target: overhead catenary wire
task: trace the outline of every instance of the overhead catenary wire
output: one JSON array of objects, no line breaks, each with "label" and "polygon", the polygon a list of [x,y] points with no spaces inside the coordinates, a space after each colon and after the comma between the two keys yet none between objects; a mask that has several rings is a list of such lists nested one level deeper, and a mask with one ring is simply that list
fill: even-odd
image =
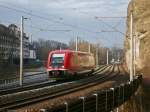
[{"label": "overhead catenary wire", "polygon": [[18,7],[18,6],[7,2],[1,1],[0,0],[0,4],[5,5],[6,3],[8,7],[8,5],[12,7],[12,6],[16,8],[16,9],[20,9],[24,11],[28,10],[30,11],[29,12],[33,13],[31,12],[35,12],[39,14],[40,14],[44,15],[42,14],[48,15],[52,17],[56,17],[55,18],[57,17],[58,19],[62,19],[62,17],[60,17],[50,14],[44,12],[43,14],[43,12],[41,13],[37,11],[33,10],[30,10],[27,8],[22,7]]},{"label": "overhead catenary wire", "polygon": [[[57,32],[70,32],[72,30],[68,29],[51,29],[40,27],[38,27],[34,25],[27,25],[25,26],[33,29],[36,29],[40,31],[44,31]],[[19,26],[19,23],[14,22],[10,21],[6,20],[8,21],[4,20],[6,21],[0,21],[2,22],[6,22],[10,24],[14,23],[15,24]]]},{"label": "overhead catenary wire", "polygon": [[[100,19],[101,22],[105,25],[111,28],[113,30],[110,30],[106,31],[108,30],[103,30],[99,32],[95,32],[97,33],[106,32],[119,32],[121,35],[129,37],[126,35],[126,34],[116,28],[120,23],[121,20],[119,22],[119,23],[118,23],[114,26],[113,26],[109,24],[102,20],[105,19],[118,19],[122,18],[120,19],[125,19],[128,17],[124,16],[111,16],[113,17],[108,16],[104,16],[98,17],[99,16],[94,16],[95,19]],[[85,14],[89,16],[92,16],[88,14],[88,13],[82,13]],[[79,11],[79,13],[81,13],[83,12]],[[121,44],[119,45],[123,45],[125,44]],[[110,40],[110,42],[111,42],[111,41]]]},{"label": "overhead catenary wire", "polygon": [[[96,32],[96,33],[102,33],[102,32],[117,32],[120,33],[121,35],[123,35],[123,38],[125,36],[129,37],[124,33],[123,32],[117,29],[118,26],[120,24],[121,19],[126,19],[127,17],[126,16],[94,16],[94,19],[97,19],[97,20],[100,19],[103,24],[109,27],[112,29],[112,31],[110,30],[110,31],[103,30],[99,32]],[[115,26],[113,26],[103,21],[103,19],[120,19],[120,21]],[[89,13],[84,13],[84,12],[78,11],[79,13],[87,15],[91,17],[91,15],[89,15]],[[100,18],[101,18],[101,19]]]},{"label": "overhead catenary wire", "polygon": [[[103,21],[102,19],[125,19],[128,17],[124,16],[94,16],[94,19],[100,20],[102,23],[114,30],[115,33],[115,31],[118,32],[123,35],[126,36],[126,34],[116,28],[117,27],[119,23],[115,26],[115,27]],[[91,17],[92,16],[87,13],[81,11],[77,11],[80,12],[78,13],[85,14]],[[96,33],[97,33],[97,32],[96,31]]]},{"label": "overhead catenary wire", "polygon": [[83,27],[71,24],[70,24],[63,22],[51,19],[51,18],[46,17],[35,14],[32,12],[33,13],[29,12],[19,9],[14,8],[4,5],[0,4],[0,7],[12,10],[18,12],[23,13],[28,15],[33,16],[40,19],[52,22],[59,24],[61,24],[65,26],[68,26],[74,28],[83,30],[87,32],[95,33],[95,31],[89,30],[91,29],[83,28]]},{"label": "overhead catenary wire", "polygon": [[[73,32],[70,30],[66,30],[62,29],[64,30],[58,29],[60,30],[56,29],[48,29],[35,26],[31,25],[26,25],[26,27],[29,27],[37,30],[43,32],[43,31],[46,32],[50,32],[48,31],[53,32],[61,32],[61,36],[62,34],[69,36],[74,36],[76,35],[71,35],[71,34],[67,32]],[[10,24],[13,22],[11,21],[7,21],[9,20],[5,21],[7,20],[1,22],[6,22]],[[19,23],[15,23],[15,24],[19,26]],[[37,33],[37,32],[36,31],[36,33]],[[68,34],[66,34],[66,33],[67,33]],[[32,34],[31,33],[31,35],[32,35]],[[80,37],[81,37],[81,36],[80,35]]]},{"label": "overhead catenary wire", "polygon": [[[73,28],[80,29],[84,31],[89,33],[96,34],[97,37],[97,32],[91,30],[86,28],[81,27],[76,25],[70,24],[63,22],[51,19],[51,18],[41,16],[41,15],[34,14],[34,13],[30,11],[31,12],[29,12],[22,10],[14,8],[4,5],[1,5],[0,3],[0,7],[5,8],[16,11],[17,12],[23,13],[28,15],[33,16],[40,19],[52,22],[59,24],[61,24],[65,26],[68,26]],[[106,39],[103,38],[103,39],[108,41],[108,39],[104,38]]]},{"label": "overhead catenary wire", "polygon": [[[78,29],[84,30],[88,32],[94,33],[98,33],[97,32],[89,30],[90,29],[86,29],[76,25],[68,24],[65,23],[60,21],[53,20],[50,18],[45,17],[32,13],[33,11],[30,10],[29,12],[19,9],[14,8],[4,5],[0,4],[0,7],[6,8],[11,10],[15,10],[13,11],[24,13],[31,16],[37,17],[37,18],[45,20],[55,22],[53,23],[63,24],[65,26],[69,26],[75,28],[80,28]],[[119,17],[101,17],[104,18],[121,18]],[[125,17],[120,17],[123,18]]]},{"label": "overhead catenary wire", "polygon": [[[23,10],[14,8],[4,5],[0,4],[0,7],[6,8],[7,9],[14,10],[14,11],[26,14],[30,16],[33,16],[40,19],[53,22],[59,24],[63,24],[61,25],[67,26],[78,29],[84,30],[84,31],[89,33],[96,34],[97,37],[97,32],[90,30],[89,29],[78,26],[77,25],[67,24],[63,22],[57,21],[50,18],[45,17],[38,15],[34,14],[32,10],[32,14],[30,10],[29,12]],[[107,39],[104,39],[104,38],[102,39],[111,42]]]},{"label": "overhead catenary wire", "polygon": [[[98,20],[103,22],[104,24],[113,29],[117,32],[118,32],[124,36],[126,35],[126,34],[122,32],[115,27],[114,27],[111,25],[103,21],[102,19],[98,19]],[[96,17],[95,19],[97,19]]]},{"label": "overhead catenary wire", "polygon": [[[115,31],[120,33],[121,34],[125,36],[125,33],[122,32],[116,28],[118,25],[118,23],[115,27],[103,21],[102,19],[119,19],[121,18],[124,19],[128,17],[124,16],[98,16],[100,17],[96,16],[93,18],[96,19],[100,21],[107,26],[114,30],[115,33]],[[91,17],[91,15],[89,15],[89,14],[84,12],[78,11],[80,13],[88,15]],[[96,33],[98,33],[97,31]],[[112,32],[113,32],[113,31],[112,30]]]}]

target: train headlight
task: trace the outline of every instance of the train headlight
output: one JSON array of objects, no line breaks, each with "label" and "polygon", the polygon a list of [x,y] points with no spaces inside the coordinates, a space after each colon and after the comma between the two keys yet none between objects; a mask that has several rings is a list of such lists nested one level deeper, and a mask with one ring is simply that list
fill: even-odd
[{"label": "train headlight", "polygon": [[64,66],[61,67],[64,68]]}]

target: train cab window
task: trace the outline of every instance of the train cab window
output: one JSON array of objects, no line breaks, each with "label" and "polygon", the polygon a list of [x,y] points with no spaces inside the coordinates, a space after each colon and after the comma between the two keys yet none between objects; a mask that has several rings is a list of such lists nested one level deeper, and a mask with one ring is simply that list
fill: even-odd
[{"label": "train cab window", "polygon": [[64,67],[64,60],[65,54],[53,54],[51,58],[51,65],[53,68],[57,68]]}]

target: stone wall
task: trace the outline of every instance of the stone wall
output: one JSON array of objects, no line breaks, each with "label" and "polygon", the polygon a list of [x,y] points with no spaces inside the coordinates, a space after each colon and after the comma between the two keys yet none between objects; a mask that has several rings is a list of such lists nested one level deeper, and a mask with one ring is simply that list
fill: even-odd
[{"label": "stone wall", "polygon": [[150,58],[150,0],[132,0],[132,2],[130,2],[128,9],[127,27],[126,35],[127,33],[127,35],[125,43],[126,56],[126,60],[127,66],[129,69],[129,65],[130,53],[129,51],[130,47],[129,41],[130,27],[130,15],[132,10],[133,12],[133,29],[136,45],[136,66],[137,70],[144,73],[144,75],[150,77]]},{"label": "stone wall", "polygon": [[[142,108],[135,112],[149,112],[150,110],[150,0],[131,0],[131,1],[128,7],[128,8],[127,27],[125,43],[125,52],[126,64],[129,69],[130,51],[129,35],[130,33],[130,18],[131,10],[133,13],[133,29],[136,45],[136,70],[141,73],[143,73],[143,83],[139,92],[140,95],[136,95],[133,101],[135,101],[135,105],[138,105],[138,107]],[[137,101],[136,100],[136,99],[140,100],[140,103]],[[135,109],[131,109],[132,111]],[[128,104],[130,104],[129,102]]]}]

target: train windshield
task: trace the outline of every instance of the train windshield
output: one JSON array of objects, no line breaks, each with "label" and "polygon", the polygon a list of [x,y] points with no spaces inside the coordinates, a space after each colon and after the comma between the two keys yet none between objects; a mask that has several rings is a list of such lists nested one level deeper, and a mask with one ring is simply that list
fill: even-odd
[{"label": "train windshield", "polygon": [[57,68],[65,66],[64,65],[64,58],[65,54],[53,54],[51,60],[51,65],[53,68]]}]

